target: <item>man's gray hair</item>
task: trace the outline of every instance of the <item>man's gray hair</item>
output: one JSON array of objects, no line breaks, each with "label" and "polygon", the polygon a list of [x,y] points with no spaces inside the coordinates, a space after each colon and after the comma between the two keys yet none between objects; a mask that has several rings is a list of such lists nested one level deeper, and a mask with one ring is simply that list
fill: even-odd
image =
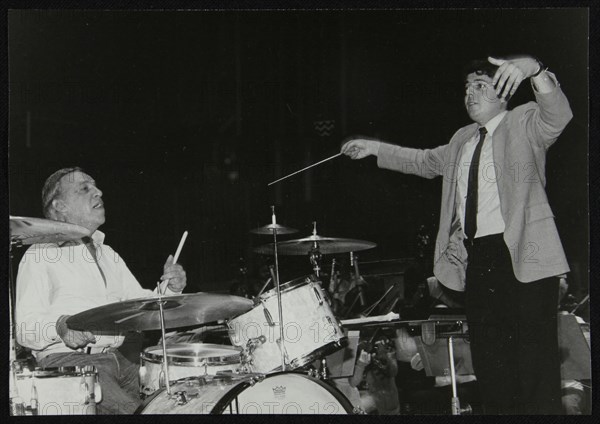
[{"label": "man's gray hair", "polygon": [[46,179],[42,191],[42,199],[43,213],[46,218],[55,219],[54,208],[52,204],[53,200],[60,196],[61,192],[60,188],[61,188],[60,182],[63,177],[74,172],[84,172],[82,168],[78,167],[70,167],[66,168],[63,168],[55,172]]}]

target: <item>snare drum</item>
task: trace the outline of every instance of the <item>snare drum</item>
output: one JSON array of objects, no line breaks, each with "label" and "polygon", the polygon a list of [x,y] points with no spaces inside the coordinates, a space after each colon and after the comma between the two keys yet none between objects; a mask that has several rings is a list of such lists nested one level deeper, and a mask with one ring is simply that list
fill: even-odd
[{"label": "snare drum", "polygon": [[[197,343],[181,343],[167,346],[167,351],[169,379],[173,381],[192,376],[215,375],[219,372],[236,372],[240,366],[240,349],[231,346]],[[163,359],[163,353],[162,346],[154,346],[145,349],[140,355],[140,392],[144,395],[149,395],[164,386],[164,382],[160,381]]]},{"label": "snare drum", "polygon": [[180,380],[171,386],[171,396],[164,389],[147,399],[137,412],[141,414],[349,414],[353,412],[353,407],[346,397],[338,390],[321,381],[303,374],[288,372],[271,374],[267,376],[256,374],[242,374],[225,377],[216,377],[212,379],[192,378]]},{"label": "snare drum", "polygon": [[[295,369],[310,363],[321,356],[328,354],[340,348],[345,339],[342,329],[331,309],[328,298],[319,281],[314,281],[310,276],[281,284],[281,300],[283,312],[285,347],[285,360],[290,369]],[[279,312],[276,289],[263,293],[258,300],[258,305],[251,310],[228,321],[229,332],[232,345],[243,348],[243,361],[247,371],[265,373],[281,369],[281,352],[279,347],[280,329],[278,323]]]},{"label": "snare drum", "polygon": [[96,415],[96,404],[101,401],[102,396],[96,368],[92,366],[36,369],[32,372],[27,368],[15,372],[17,390],[20,398],[24,401],[25,415]]}]

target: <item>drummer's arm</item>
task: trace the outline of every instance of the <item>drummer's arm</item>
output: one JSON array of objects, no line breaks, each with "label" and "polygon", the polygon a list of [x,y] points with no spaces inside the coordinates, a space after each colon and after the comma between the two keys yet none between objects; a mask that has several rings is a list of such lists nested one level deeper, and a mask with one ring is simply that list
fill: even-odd
[{"label": "drummer's arm", "polygon": [[53,344],[62,342],[56,330],[56,323],[61,313],[53,310],[50,301],[50,283],[44,262],[27,262],[27,254],[20,263],[17,279],[15,314],[15,336],[18,343],[23,346],[35,350],[41,350]]},{"label": "drummer's arm", "polygon": [[[122,290],[123,300],[154,296],[158,293],[155,287],[154,290],[144,289],[127,266],[124,260],[119,257],[119,259],[116,263],[119,269],[120,279],[122,286]],[[174,291],[167,287],[167,283],[161,283],[162,295],[169,295],[180,294],[181,292]],[[116,258],[119,255],[115,252]]]}]

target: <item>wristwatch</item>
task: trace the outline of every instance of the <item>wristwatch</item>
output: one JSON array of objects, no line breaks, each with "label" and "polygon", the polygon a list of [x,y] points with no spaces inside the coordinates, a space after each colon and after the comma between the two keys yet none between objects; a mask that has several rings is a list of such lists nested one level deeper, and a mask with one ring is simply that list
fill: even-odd
[{"label": "wristwatch", "polygon": [[536,77],[539,75],[543,72],[547,70],[548,68],[544,66],[544,64],[538,59],[536,59],[539,65],[539,70],[530,77],[532,78]]}]

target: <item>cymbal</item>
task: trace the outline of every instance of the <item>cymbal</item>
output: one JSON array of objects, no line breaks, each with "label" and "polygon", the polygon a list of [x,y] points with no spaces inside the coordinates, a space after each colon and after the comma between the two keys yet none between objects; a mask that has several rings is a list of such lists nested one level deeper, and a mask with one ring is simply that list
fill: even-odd
[{"label": "cymbal", "polygon": [[273,235],[275,229],[278,235],[291,234],[298,232],[299,231],[293,228],[287,227],[277,224],[270,224],[250,230],[251,233],[262,235]]},{"label": "cymbal", "polygon": [[[67,319],[67,326],[71,329],[92,331],[96,330],[120,332],[130,330],[156,330],[161,328],[158,299],[154,297],[148,297],[113,303],[91,309],[72,316]],[[237,296],[211,293],[199,293],[164,296],[162,298],[165,322],[165,328],[172,328],[202,324],[232,317],[249,311],[253,306],[252,300]]]},{"label": "cymbal", "polygon": [[78,239],[91,235],[89,229],[77,225],[53,220],[27,217],[10,216],[10,232],[11,242],[19,243],[23,245],[27,245],[39,243],[56,243]]},{"label": "cymbal", "polygon": [[[289,240],[277,244],[278,254],[285,255],[308,255],[313,248],[318,247],[321,254],[335,254],[360,251],[376,247],[376,243],[361,240],[341,238],[323,237],[316,235],[312,235],[303,239]],[[255,247],[253,251],[260,254],[269,255],[274,255],[274,247],[273,242],[262,246]]]}]

